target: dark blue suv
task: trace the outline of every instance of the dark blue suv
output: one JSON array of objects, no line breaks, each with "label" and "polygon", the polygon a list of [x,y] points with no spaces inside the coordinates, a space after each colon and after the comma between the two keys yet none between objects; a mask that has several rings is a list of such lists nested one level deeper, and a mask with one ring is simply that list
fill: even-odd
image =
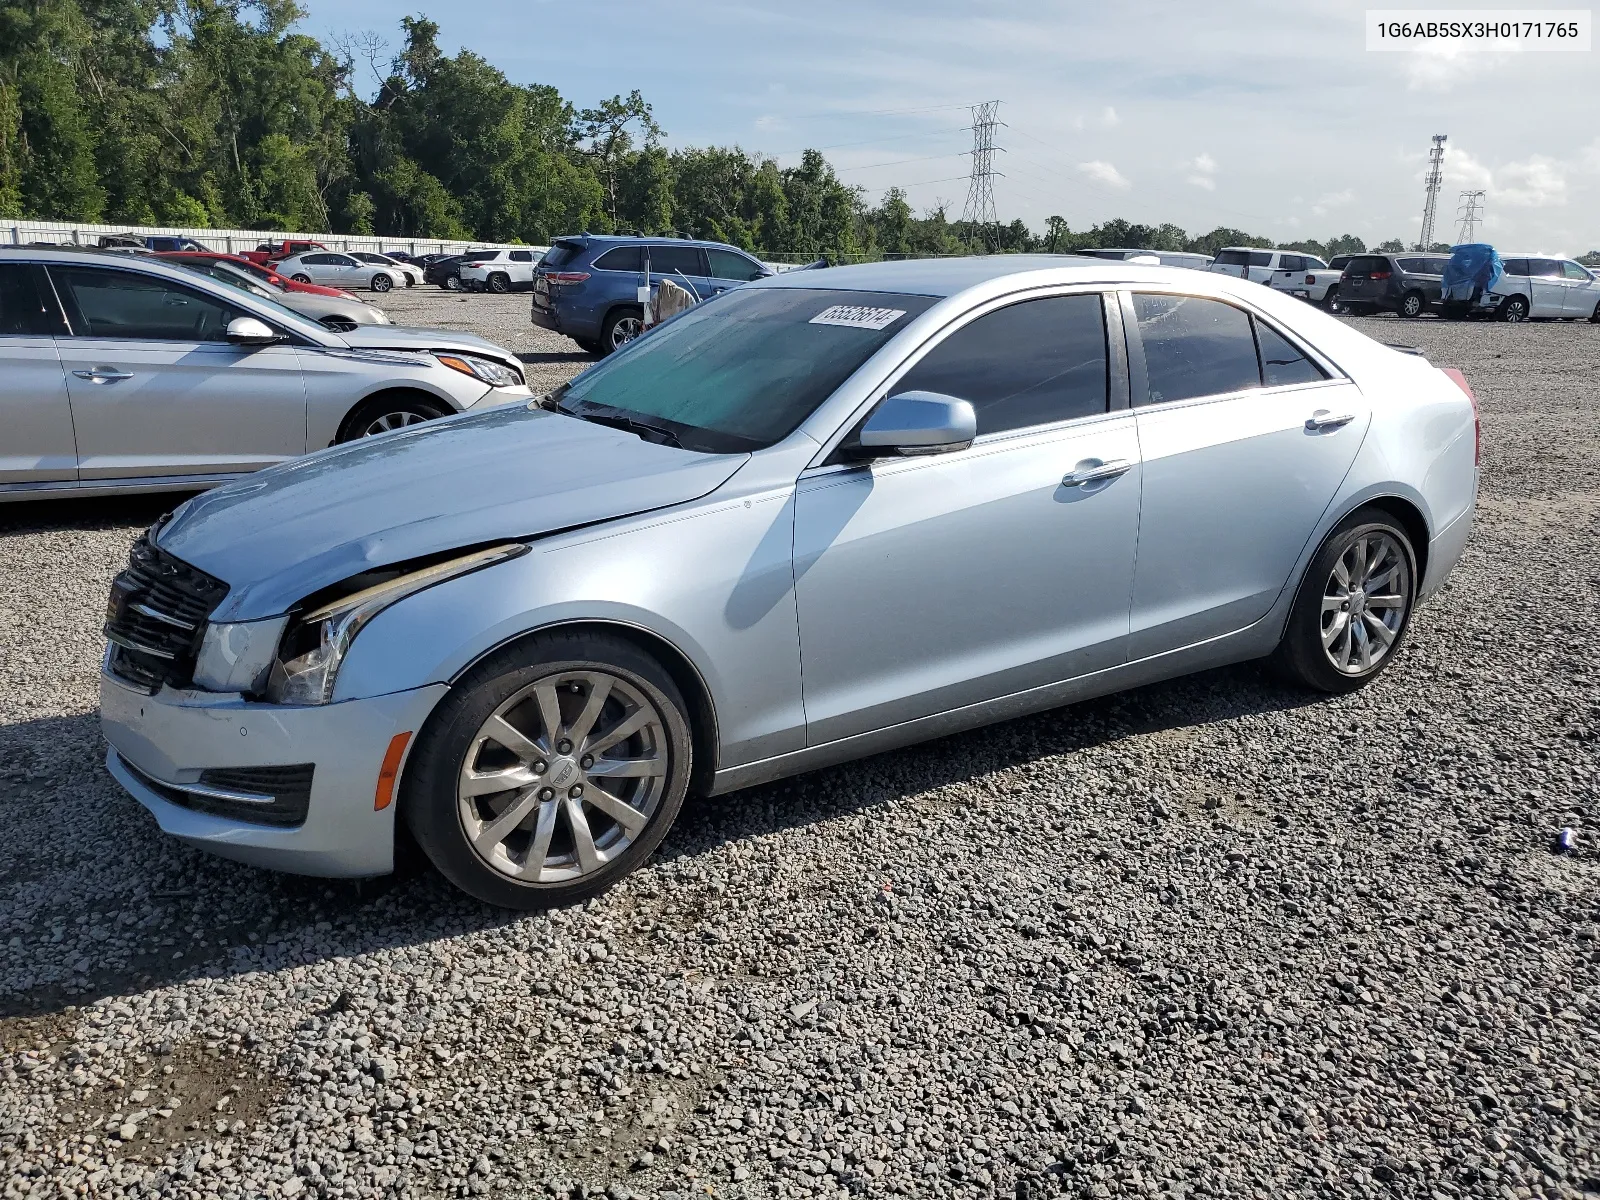
[{"label": "dark blue suv", "polygon": [[671,238],[582,234],[557,238],[535,270],[531,315],[533,324],[567,335],[590,353],[608,354],[644,331],[641,293],[647,274],[652,291],[664,276],[704,299],[742,283],[772,275],[773,271],[743,251],[724,244]]}]

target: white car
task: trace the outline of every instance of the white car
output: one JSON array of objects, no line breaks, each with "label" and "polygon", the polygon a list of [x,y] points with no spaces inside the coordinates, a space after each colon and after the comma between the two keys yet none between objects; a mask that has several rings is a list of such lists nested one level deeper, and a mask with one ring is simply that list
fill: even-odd
[{"label": "white car", "polygon": [[1260,283],[1269,283],[1275,272],[1286,270],[1303,272],[1310,270],[1326,269],[1328,264],[1318,257],[1300,252],[1273,250],[1248,247],[1228,247],[1219,250],[1207,270],[1212,272],[1226,274]]},{"label": "white car", "polygon": [[401,274],[407,287],[419,286],[423,281],[422,269],[378,253],[361,251],[349,251],[347,255],[369,265],[390,268]]},{"label": "white car", "polygon": [[492,256],[462,263],[459,272],[461,286],[464,290],[487,291],[503,293],[515,290],[529,290],[534,286],[535,269],[544,256],[544,247],[501,249]]},{"label": "white car", "polygon": [[323,250],[306,252],[277,261],[272,266],[279,274],[298,282],[313,283],[350,290],[365,288],[381,293],[390,292],[396,285],[405,286],[406,278],[398,265],[382,266],[362,261],[350,255]]},{"label": "white car", "polygon": [[1600,322],[1600,283],[1591,271],[1575,261],[1547,255],[1513,253],[1501,256],[1505,274],[1479,301],[1479,309],[1494,311],[1503,320],[1515,322],[1531,319],[1580,319]]}]

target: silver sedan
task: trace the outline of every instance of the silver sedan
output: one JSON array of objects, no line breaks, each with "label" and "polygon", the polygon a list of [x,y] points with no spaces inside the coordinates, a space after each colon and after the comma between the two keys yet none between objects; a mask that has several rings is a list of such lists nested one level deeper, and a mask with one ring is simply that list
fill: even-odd
[{"label": "silver sedan", "polygon": [[368,262],[350,255],[328,251],[310,251],[285,258],[272,264],[278,273],[297,282],[312,283],[350,290],[362,288],[381,293],[388,292],[396,286],[407,286],[406,272],[397,264]]},{"label": "silver sedan", "polygon": [[20,247],[0,251],[0,501],[57,496],[202,489],[316,449],[475,408],[529,398],[519,363],[512,354],[470,334],[362,323],[339,333],[270,299],[169,262],[99,251]]},{"label": "silver sedan", "polygon": [[690,792],[715,793],[1220,664],[1263,658],[1305,688],[1338,694],[1366,686],[1401,655],[1416,607],[1450,575],[1471,529],[1478,480],[1475,401],[1461,376],[1380,344],[1288,296],[1219,275],[1106,261],[1003,256],[792,272],[732,290],[665,323],[544,399],[323,453],[191,500],[142,540],[113,588],[100,702],[112,773],[172,835],[243,861],[316,875],[388,872],[400,820],[445,875],[475,897],[524,909],[591,895],[641,863],[658,845]]}]

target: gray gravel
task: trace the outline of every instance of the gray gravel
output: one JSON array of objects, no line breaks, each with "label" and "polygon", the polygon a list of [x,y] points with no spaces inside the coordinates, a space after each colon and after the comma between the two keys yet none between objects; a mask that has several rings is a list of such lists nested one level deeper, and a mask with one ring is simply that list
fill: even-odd
[{"label": "gray gravel", "polygon": [[[690,806],[656,861],[604,897],[572,910],[512,918],[464,900],[423,869],[361,886],[293,879],[226,864],[172,844],[104,775],[94,715],[99,616],[108,581],[160,500],[0,509],[0,1170],[5,1196],[761,1196],[907,1195],[1575,1197],[1600,1191],[1600,799],[1600,674],[1593,651],[1600,634],[1600,327],[1476,325],[1369,318],[1354,324],[1466,369],[1484,405],[1485,469],[1477,532],[1451,585],[1418,615],[1408,650],[1372,688],[1345,699],[1314,698],[1273,685],[1254,666],[1217,671]],[[433,294],[389,299],[395,316],[481,329],[559,377],[587,359],[525,326],[525,300]]]}]

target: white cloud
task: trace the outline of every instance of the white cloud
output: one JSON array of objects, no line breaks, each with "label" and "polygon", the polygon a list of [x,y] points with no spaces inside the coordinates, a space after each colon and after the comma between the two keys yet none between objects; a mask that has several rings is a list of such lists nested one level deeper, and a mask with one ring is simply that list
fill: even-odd
[{"label": "white cloud", "polygon": [[[1447,145],[1442,167],[1444,191],[1465,189],[1492,188],[1495,176],[1490,168],[1464,149]],[[1420,169],[1417,178],[1422,181],[1426,178],[1426,165]]]},{"label": "white cloud", "polygon": [[1096,115],[1089,115],[1079,114],[1073,118],[1072,125],[1075,130],[1082,131],[1091,127],[1102,128],[1111,128],[1120,124],[1121,120],[1113,107],[1106,106]]},{"label": "white cloud", "polygon": [[1350,204],[1354,199],[1354,192],[1348,188],[1338,192],[1325,194],[1316,201],[1311,207],[1311,212],[1315,215],[1320,216],[1324,215],[1332,208],[1340,207]]},{"label": "white cloud", "polygon": [[1111,187],[1124,190],[1131,187],[1131,183],[1112,163],[1097,160],[1078,164],[1078,169],[1093,181]]},{"label": "white cloud", "polygon": [[1498,185],[1491,190],[1488,199],[1510,207],[1542,208],[1564,206],[1567,202],[1567,181],[1565,172],[1561,165],[1548,157],[1536,155],[1520,163],[1510,163],[1498,169]]},{"label": "white cloud", "polygon": [[1185,178],[1189,184],[1213,192],[1216,186],[1215,176],[1217,169],[1216,161],[1207,153],[1203,152],[1193,159],[1186,162],[1183,166],[1190,172]]},{"label": "white cloud", "polygon": [[1101,113],[1100,124],[1108,128],[1120,124],[1120,120],[1114,108],[1110,106],[1106,106]]}]

